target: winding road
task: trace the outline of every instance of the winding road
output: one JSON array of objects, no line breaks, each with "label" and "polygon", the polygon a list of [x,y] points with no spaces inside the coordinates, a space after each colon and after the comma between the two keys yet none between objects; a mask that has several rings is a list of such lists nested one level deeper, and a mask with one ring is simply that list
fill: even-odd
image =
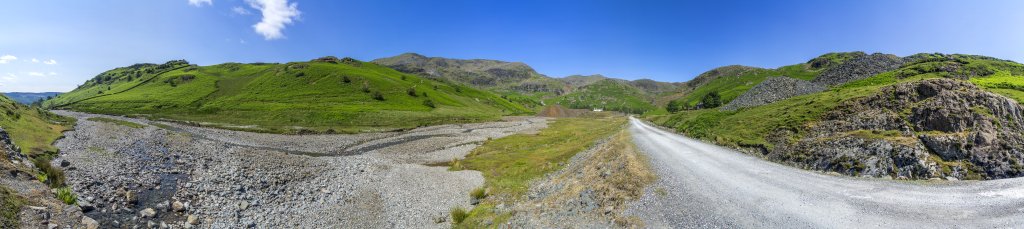
[{"label": "winding road", "polygon": [[689,138],[654,127],[637,119],[631,118],[629,129],[637,146],[651,158],[652,165],[661,178],[652,193],[648,193],[634,208],[634,213],[645,220],[650,227],[693,228],[723,227],[728,228],[1015,228],[1024,227],[1024,178],[978,181],[935,182],[903,181],[835,176],[784,166],[728,149]]}]

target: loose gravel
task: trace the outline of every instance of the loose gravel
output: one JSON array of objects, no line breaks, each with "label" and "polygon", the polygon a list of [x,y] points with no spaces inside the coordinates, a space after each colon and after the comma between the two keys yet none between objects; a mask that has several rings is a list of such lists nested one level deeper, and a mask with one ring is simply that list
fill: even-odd
[{"label": "loose gravel", "polygon": [[88,121],[89,117],[101,116],[144,124],[153,123],[146,120],[63,111],[55,113],[79,118],[76,128],[55,144],[62,152],[53,165],[65,165],[68,183],[79,196],[87,215],[97,220],[103,227],[126,228],[139,227],[264,228],[444,228],[449,226],[448,209],[458,206],[471,208],[468,192],[484,183],[483,177],[476,171],[449,171],[445,168],[425,165],[459,159],[484,141],[517,133],[535,132],[546,126],[547,118],[515,117],[499,122],[426,127],[403,132],[344,135],[277,135],[204,128],[161,122],[166,128],[148,125],[144,128],[134,128],[108,123]]}]

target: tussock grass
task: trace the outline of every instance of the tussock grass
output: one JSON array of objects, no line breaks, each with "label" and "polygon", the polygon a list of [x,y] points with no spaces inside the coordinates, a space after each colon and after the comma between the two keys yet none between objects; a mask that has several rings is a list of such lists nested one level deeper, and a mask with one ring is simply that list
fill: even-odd
[{"label": "tussock grass", "polygon": [[453,223],[456,224],[462,223],[468,216],[468,214],[466,210],[460,207],[455,207],[450,210],[450,213],[452,220]]},{"label": "tussock grass", "polygon": [[75,205],[77,202],[77,195],[74,194],[69,187],[62,187],[57,189],[56,190],[56,198],[69,205]]}]

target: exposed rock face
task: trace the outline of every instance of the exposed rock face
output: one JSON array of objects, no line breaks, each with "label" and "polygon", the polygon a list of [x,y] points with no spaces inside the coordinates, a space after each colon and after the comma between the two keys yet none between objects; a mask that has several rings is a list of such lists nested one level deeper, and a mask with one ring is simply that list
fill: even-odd
[{"label": "exposed rock face", "polygon": [[969,82],[949,79],[932,79],[886,87],[872,96],[846,102],[824,116],[823,121],[803,127],[801,140],[790,143],[794,135],[793,130],[778,130],[770,139],[776,147],[765,151],[768,158],[807,168],[839,172],[850,175],[886,176],[911,178],[950,177],[961,179],[992,179],[1024,176],[1024,118],[1024,108],[1014,100],[984,91]]},{"label": "exposed rock face", "polygon": [[903,59],[895,55],[875,53],[873,54],[854,58],[844,61],[836,66],[827,68],[816,77],[813,82],[829,86],[840,85],[844,83],[869,77],[881,73],[894,70],[900,67],[903,63]]},{"label": "exposed rock face", "polygon": [[[83,215],[81,208],[73,205],[68,205],[55,198],[49,187],[38,180],[35,175],[38,171],[29,158],[20,152],[19,148],[13,144],[7,132],[0,127],[0,175],[0,191],[0,206],[0,210],[17,209],[14,215],[10,215],[17,218],[5,218],[9,215],[0,216],[0,228],[97,228],[95,221]],[[21,206],[6,206],[8,197],[19,201]]]},{"label": "exposed rock face", "polygon": [[778,101],[797,96],[819,92],[826,90],[826,87],[807,81],[783,76],[778,77],[771,77],[763,81],[721,108],[723,110],[735,110],[741,108],[758,106]]},{"label": "exposed rock face", "polygon": [[[432,57],[427,57],[413,53],[407,53],[398,56],[374,60],[371,62],[390,67],[402,72],[421,75],[429,78],[444,79],[471,84],[471,85],[488,87],[504,84],[519,84],[531,78],[542,76],[529,66],[523,63],[476,59],[467,60]],[[526,89],[539,90],[553,90],[559,88],[538,87],[534,85]]]}]

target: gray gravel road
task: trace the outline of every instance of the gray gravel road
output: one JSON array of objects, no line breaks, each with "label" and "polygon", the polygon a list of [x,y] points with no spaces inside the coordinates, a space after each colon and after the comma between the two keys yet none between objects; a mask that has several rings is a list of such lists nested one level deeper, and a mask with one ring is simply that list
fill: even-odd
[{"label": "gray gravel road", "polygon": [[651,228],[713,228],[717,227],[734,228],[1016,228],[1024,225],[1024,178],[983,181],[901,181],[835,176],[780,165],[728,149],[689,138],[657,128],[636,119],[631,119],[630,129],[639,148],[649,156],[660,179],[627,213],[641,217]]}]

